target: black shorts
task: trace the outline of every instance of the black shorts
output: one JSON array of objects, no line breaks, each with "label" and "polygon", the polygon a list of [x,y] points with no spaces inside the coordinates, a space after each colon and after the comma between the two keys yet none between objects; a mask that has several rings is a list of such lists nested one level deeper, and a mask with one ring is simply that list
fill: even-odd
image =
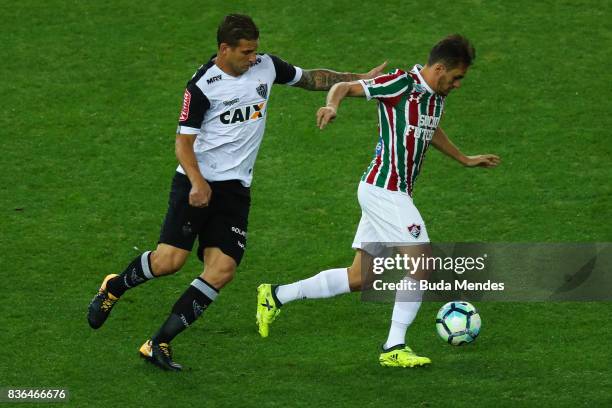
[{"label": "black shorts", "polygon": [[250,189],[244,186],[237,180],[209,182],[212,192],[211,200],[208,206],[203,208],[189,206],[189,196],[191,184],[187,176],[177,172],[172,181],[167,213],[161,229],[159,242],[183,249],[191,251],[196,238],[199,238],[198,258],[203,261],[203,252],[205,247],[218,247],[227,255],[232,257],[239,265],[246,246],[248,217],[250,205]]}]

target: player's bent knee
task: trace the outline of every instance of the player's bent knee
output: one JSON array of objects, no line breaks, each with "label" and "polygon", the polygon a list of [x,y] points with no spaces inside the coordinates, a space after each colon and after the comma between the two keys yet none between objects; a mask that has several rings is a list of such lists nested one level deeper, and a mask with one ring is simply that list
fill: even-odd
[{"label": "player's bent knee", "polygon": [[220,275],[222,282],[223,280],[223,285],[227,285],[229,283],[234,279],[235,275],[235,271],[225,271]]},{"label": "player's bent knee", "polygon": [[217,289],[220,289],[232,281],[235,275],[236,267],[235,263],[231,262],[218,262],[212,265],[207,265],[204,271],[201,276],[204,280]]},{"label": "player's bent knee", "polygon": [[181,252],[188,252],[181,250],[174,251],[162,250],[157,250],[152,252],[151,257],[151,266],[154,275],[159,276],[173,274],[180,270],[186,261],[186,256]]},{"label": "player's bent knee", "polygon": [[232,263],[223,263],[225,264],[217,265],[216,268],[216,273],[219,278],[223,280],[226,284],[232,281],[235,275],[236,268],[234,264]]},{"label": "player's bent knee", "polygon": [[152,258],[151,265],[153,274],[157,276],[172,274],[176,272],[181,268],[172,262],[167,260],[168,259],[163,259],[157,258],[154,262]]}]

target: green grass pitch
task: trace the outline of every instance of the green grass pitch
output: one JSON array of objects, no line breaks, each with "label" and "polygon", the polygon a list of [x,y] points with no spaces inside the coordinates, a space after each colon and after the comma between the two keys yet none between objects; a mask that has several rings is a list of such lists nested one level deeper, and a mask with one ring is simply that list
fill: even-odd
[{"label": "green grass pitch", "polygon": [[324,103],[325,94],[277,86],[272,91],[266,136],[256,164],[248,250],[237,276],[197,324],[174,341],[176,359],[189,368],[181,374],[165,373],[143,363],[136,355],[139,345],[158,328],[178,296],[201,269],[193,258],[179,274],[152,282],[127,294],[104,327],[95,333],[85,322],[86,306],[106,273],[119,272],[139,252],[155,245],[176,161],[173,152],[174,134],[185,82],[216,48],[215,32],[222,15],[232,12],[250,13],[261,28],[260,48],[302,67],[364,72],[388,59],[390,67],[408,68],[424,61],[432,44],[448,33],[459,32],[473,39],[478,59],[459,90],[449,96],[442,126],[465,153],[498,153],[504,163],[495,170],[466,170],[431,149],[415,188],[415,199],[434,242],[612,242],[610,111],[612,107],[610,1],[527,1],[385,2],[362,5],[351,1],[249,2],[233,6],[224,1],[131,2],[45,1],[1,2],[0,125],[2,142],[0,258],[1,329],[0,386],[69,388],[71,406],[347,407],[438,406],[611,406],[611,303],[479,303],[484,328],[475,345],[454,349],[437,338],[433,321],[440,303],[425,303],[408,335],[411,347],[434,360],[429,369],[385,369],[377,365],[378,349],[388,330],[392,305],[363,303],[358,295],[287,305],[267,340],[259,339],[254,322],[256,286],[262,281],[287,282],[313,275],[320,270],[348,265],[354,255],[349,247],[360,216],[355,189],[376,145],[376,104],[357,99],[344,102],[337,121],[322,133],[315,128],[315,110]]}]

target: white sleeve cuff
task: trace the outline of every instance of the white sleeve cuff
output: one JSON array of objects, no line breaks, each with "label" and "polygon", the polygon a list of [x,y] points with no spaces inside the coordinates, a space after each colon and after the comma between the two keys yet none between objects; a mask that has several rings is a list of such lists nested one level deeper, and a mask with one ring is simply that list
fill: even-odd
[{"label": "white sleeve cuff", "polygon": [[200,133],[202,129],[198,128],[194,128],[190,127],[182,126],[179,125],[177,129],[177,134],[182,134],[195,135]]},{"label": "white sleeve cuff", "polygon": [[302,70],[300,67],[294,66],[296,72],[295,76],[293,80],[286,84],[291,86],[298,82],[301,79],[303,71]]},{"label": "white sleeve cuff", "polygon": [[368,86],[368,85],[364,82],[368,80],[360,80],[358,81],[364,90],[367,100],[373,99],[372,98]]}]

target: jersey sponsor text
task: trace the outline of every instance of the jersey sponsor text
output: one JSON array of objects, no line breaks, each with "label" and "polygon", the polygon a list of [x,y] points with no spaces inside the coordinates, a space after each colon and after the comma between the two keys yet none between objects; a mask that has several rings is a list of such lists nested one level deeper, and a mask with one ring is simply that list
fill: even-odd
[{"label": "jersey sponsor text", "polygon": [[219,117],[222,124],[231,124],[244,122],[250,120],[254,120],[259,119],[263,117],[265,102],[262,103],[238,107],[234,109],[223,112]]},{"label": "jersey sponsor text", "polygon": [[223,78],[222,77],[221,75],[216,75],[206,80],[207,84],[209,84],[209,85],[217,81],[219,81]]},{"label": "jersey sponsor text", "polygon": [[183,105],[179,119],[179,121],[185,121],[188,119],[189,115],[189,110],[191,98],[191,96],[190,92],[186,89],[184,95]]}]

